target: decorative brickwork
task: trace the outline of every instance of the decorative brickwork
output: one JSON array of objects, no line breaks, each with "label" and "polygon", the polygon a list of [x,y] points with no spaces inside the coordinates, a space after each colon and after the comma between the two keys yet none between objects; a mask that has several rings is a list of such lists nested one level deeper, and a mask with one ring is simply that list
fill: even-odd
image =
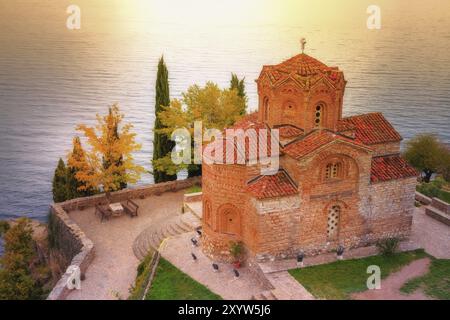
[{"label": "decorative brickwork", "polygon": [[328,67],[315,59],[304,54],[300,54],[278,65],[264,67],[257,81],[259,98],[259,111],[246,117],[236,124],[235,128],[268,128],[280,130],[280,171],[272,176],[261,176],[258,165],[250,166],[242,164],[229,165],[203,164],[203,209],[205,213],[203,221],[204,235],[202,243],[205,254],[216,260],[232,261],[229,251],[230,241],[242,241],[247,255],[253,262],[294,257],[301,251],[309,255],[314,255],[334,251],[340,244],[348,248],[367,246],[384,237],[408,237],[411,228],[417,172],[406,163],[399,155],[401,137],[388,121],[379,113],[342,118],[342,103],[346,83],[343,73],[337,68]]}]

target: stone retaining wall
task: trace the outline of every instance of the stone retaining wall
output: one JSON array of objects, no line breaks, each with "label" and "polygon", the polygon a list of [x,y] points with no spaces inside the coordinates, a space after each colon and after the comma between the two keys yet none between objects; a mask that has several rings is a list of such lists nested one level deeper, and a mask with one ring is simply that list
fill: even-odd
[{"label": "stone retaining wall", "polygon": [[444,201],[437,198],[434,198],[433,197],[431,206],[448,215],[450,215],[450,204],[449,204]]},{"label": "stone retaining wall", "polygon": [[[50,208],[54,226],[53,236],[57,245],[56,246],[70,264],[79,267],[82,275],[85,273],[95,255],[94,246],[93,242],[88,238],[80,228],[68,215],[61,205],[62,204],[53,204]],[[68,294],[67,283],[70,275],[64,273],[48,296],[46,300],[64,300]]]},{"label": "stone retaining wall", "polygon": [[415,194],[415,200],[425,205],[428,205],[432,203],[432,199],[426,196],[421,193],[416,191]]},{"label": "stone retaining wall", "polygon": [[[53,226],[52,235],[56,247],[71,265],[79,267],[82,275],[84,274],[95,256],[95,250],[93,242],[89,239],[75,222],[69,217],[67,213],[74,210],[82,210],[97,204],[106,204],[108,201],[104,194],[75,199],[60,203],[50,205],[50,212]],[[175,192],[192,186],[201,184],[201,177],[197,177],[187,179],[161,183],[152,185],[143,186],[132,189],[126,189],[111,193],[109,201],[116,202],[124,201],[128,199],[142,199],[154,195],[159,195],[166,192]],[[65,299],[70,291],[66,287],[69,275],[63,274],[61,278],[50,293],[46,300],[61,300]]]}]

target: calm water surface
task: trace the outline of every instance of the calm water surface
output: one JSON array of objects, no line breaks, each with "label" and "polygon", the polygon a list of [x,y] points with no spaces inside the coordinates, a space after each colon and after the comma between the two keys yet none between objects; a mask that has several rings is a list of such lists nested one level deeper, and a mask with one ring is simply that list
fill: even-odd
[{"label": "calm water surface", "polygon": [[[222,86],[228,86],[231,71],[245,77],[250,108],[254,109],[257,104],[256,86],[254,82],[264,64],[277,63],[299,52],[299,40],[303,35],[308,39],[307,53],[330,65],[339,66],[345,73],[348,83],[345,99],[344,115],[382,111],[406,139],[421,131],[437,132],[443,140],[450,143],[450,0],[411,1],[401,0],[378,1],[382,11],[382,30],[371,31],[366,28],[366,8],[372,1],[355,0],[338,2],[334,1],[225,1],[221,4],[203,0],[136,1],[76,0],[70,1],[0,0],[0,218],[24,216],[45,220],[51,198],[51,181],[58,158],[68,154],[77,123],[93,124],[96,113],[104,113],[110,104],[118,101],[126,115],[126,120],[133,123],[143,148],[136,156],[138,162],[149,169],[152,155],[152,130],[154,118],[154,86],[157,61],[163,53],[170,72],[171,96],[177,97],[192,84],[212,80]],[[83,12],[81,30],[71,31],[65,27],[66,9],[70,3],[77,3]],[[141,183],[152,183],[152,176],[144,175]]]}]

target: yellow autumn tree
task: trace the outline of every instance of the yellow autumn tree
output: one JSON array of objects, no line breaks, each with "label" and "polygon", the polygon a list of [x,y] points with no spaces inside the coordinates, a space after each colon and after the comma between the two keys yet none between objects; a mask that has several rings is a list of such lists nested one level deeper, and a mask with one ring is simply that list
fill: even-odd
[{"label": "yellow autumn tree", "polygon": [[83,148],[81,142],[80,138],[77,136],[73,138],[73,147],[72,151],[68,154],[67,161],[67,198],[70,199],[92,195],[96,193],[96,189],[92,188],[86,188],[83,183],[77,179],[77,173],[81,171],[85,172],[89,172],[91,169],[86,157],[86,153]]},{"label": "yellow autumn tree", "polygon": [[77,130],[83,132],[90,149],[86,151],[86,158],[88,165],[80,165],[72,163],[78,170],[76,177],[82,184],[79,190],[100,189],[107,193],[121,189],[129,183],[135,183],[140,179],[140,175],[144,172],[144,168],[134,163],[133,152],[140,150],[141,146],[135,140],[136,134],[130,131],[134,127],[130,124],[121,125],[124,115],[120,113],[118,104],[114,104],[109,110],[108,114],[104,116],[97,115],[97,125],[94,127],[89,127],[83,124],[77,125]]},{"label": "yellow autumn tree", "polygon": [[[222,130],[232,125],[245,114],[245,106],[246,102],[245,98],[239,96],[238,91],[233,89],[220,89],[217,84],[208,81],[204,87],[194,85],[188,88],[187,92],[182,94],[182,99],[173,99],[169,106],[164,106],[162,111],[157,114],[165,128],[157,130],[170,138],[173,131],[179,128],[187,128],[193,138],[194,126],[194,121],[202,121],[203,128]],[[171,160],[171,153],[153,162],[153,165],[157,170],[166,172],[168,174],[173,174],[182,169],[186,169],[186,166],[173,164]],[[201,175],[201,166],[192,164],[187,167],[189,176]]]}]

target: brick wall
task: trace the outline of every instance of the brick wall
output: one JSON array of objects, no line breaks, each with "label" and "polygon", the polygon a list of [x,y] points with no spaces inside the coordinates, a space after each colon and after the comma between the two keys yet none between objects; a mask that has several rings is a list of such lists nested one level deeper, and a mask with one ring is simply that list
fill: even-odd
[{"label": "brick wall", "polygon": [[[344,143],[336,143],[300,161],[296,161],[286,156],[282,157],[280,163],[298,185],[299,192],[297,196],[263,200],[259,201],[250,197],[244,190],[247,180],[259,172],[254,168],[242,166],[203,166],[203,201],[209,201],[211,205],[211,213],[215,222],[210,226],[204,224],[205,236],[203,243],[205,254],[217,260],[230,261],[229,248],[230,241],[240,240],[244,242],[248,255],[260,261],[293,257],[300,251],[313,255],[334,251],[338,245],[343,245],[347,248],[370,245],[379,239],[393,236],[403,238],[408,236],[411,228],[416,180],[415,177],[371,184],[370,175],[372,152],[354,147]],[[233,236],[222,234],[218,225],[221,218],[220,207],[227,204],[233,204],[239,213],[241,226],[239,235]],[[329,209],[335,204],[341,208],[338,236],[332,240],[327,235]],[[327,180],[322,176],[329,159],[342,161],[344,173],[339,179]]]},{"label": "brick wall", "polygon": [[398,154],[400,151],[400,142],[389,142],[391,143],[386,143],[373,145],[369,146],[374,150],[374,156],[378,156],[394,154]]}]

